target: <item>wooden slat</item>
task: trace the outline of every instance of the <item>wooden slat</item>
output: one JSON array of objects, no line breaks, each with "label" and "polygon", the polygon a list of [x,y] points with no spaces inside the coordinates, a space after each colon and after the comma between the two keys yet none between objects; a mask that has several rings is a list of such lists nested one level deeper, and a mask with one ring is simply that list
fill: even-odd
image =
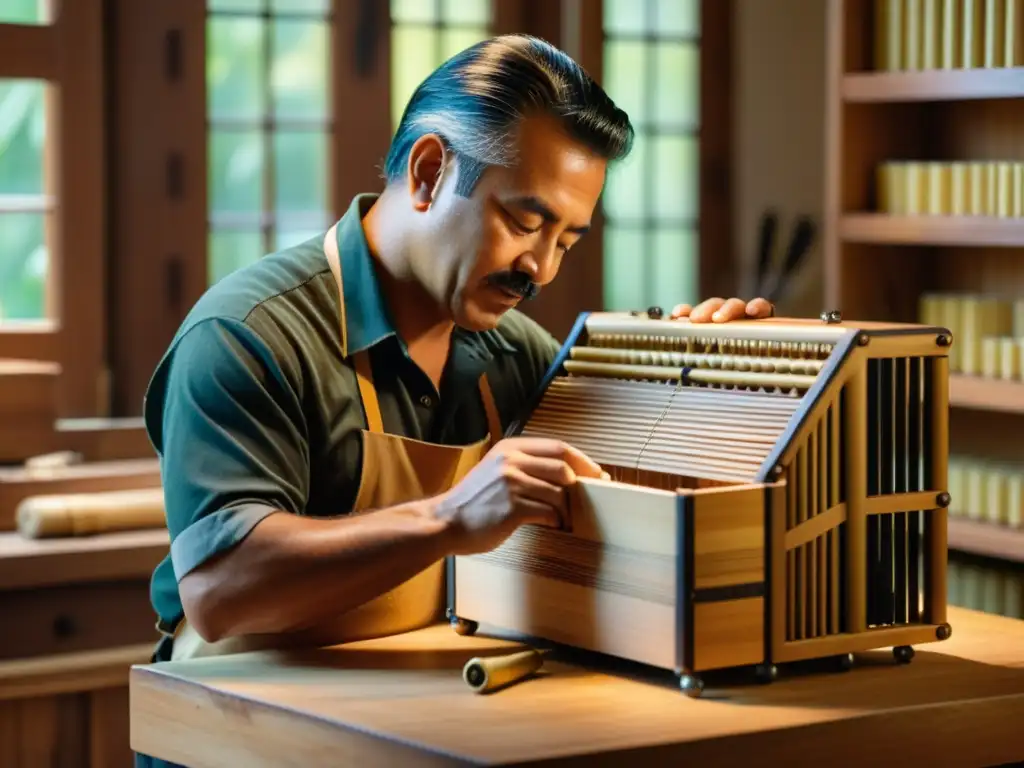
[{"label": "wooden slat", "polygon": [[54,321],[24,322],[9,322],[0,322],[0,357],[7,358],[55,361],[59,360],[59,331]]},{"label": "wooden slat", "polygon": [[1006,68],[987,68],[893,72],[859,72],[846,74],[841,80],[841,95],[846,102],[904,102],[927,101],[959,101],[977,99],[1024,98],[1024,67]]},{"label": "wooden slat", "polygon": [[106,194],[106,110],[104,106],[104,32],[102,0],[58,0],[55,4],[57,50],[60,84],[55,100],[55,140],[47,146],[54,153],[48,160],[54,170],[60,209],[55,228],[54,259],[50,277],[62,329],[59,351],[63,372],[59,387],[61,416],[85,416],[106,415],[109,402],[105,384],[106,300],[105,260],[107,251],[105,206]]},{"label": "wooden slat", "polygon": [[59,74],[58,44],[56,27],[49,25],[34,25],[0,24],[0,78],[26,78],[56,80]]},{"label": "wooden slat", "polygon": [[[111,34],[114,57],[120,62],[110,128],[119,137],[112,181],[112,204],[118,213],[111,235],[110,273],[116,276],[110,296],[110,348],[112,414],[138,416],[149,379],[188,310],[207,288],[207,205],[206,42],[206,0],[111,0],[115,18]],[[166,51],[172,31],[180,41],[180,70],[176,77],[168,72]],[[180,195],[169,191],[169,165],[180,160]]]},{"label": "wooden slat", "polygon": [[1024,219],[1002,218],[979,216],[930,216],[924,215],[906,216],[876,213],[850,213],[842,216],[839,225],[840,236],[844,242],[899,245],[920,245],[1008,247],[1012,248],[1024,246]]},{"label": "wooden slat", "polygon": [[126,685],[131,665],[147,663],[152,656],[154,644],[146,643],[100,650],[63,654],[35,659],[24,659],[0,661],[0,701],[7,700],[96,690]]},{"label": "wooden slat", "polygon": [[134,579],[147,578],[169,550],[169,533],[165,530],[147,530],[105,534],[97,536],[46,540],[29,540],[14,532],[0,533],[0,590],[25,589],[88,581]]}]

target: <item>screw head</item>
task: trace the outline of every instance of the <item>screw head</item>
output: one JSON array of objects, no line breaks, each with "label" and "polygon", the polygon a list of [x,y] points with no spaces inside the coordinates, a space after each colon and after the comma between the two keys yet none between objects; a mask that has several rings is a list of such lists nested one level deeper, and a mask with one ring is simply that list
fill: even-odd
[{"label": "screw head", "polygon": [[820,319],[827,324],[837,324],[842,322],[842,315],[840,311],[834,309],[832,310],[826,310],[820,313]]},{"label": "screw head", "polygon": [[944,508],[948,507],[951,502],[951,495],[947,492],[942,492],[937,495],[936,501],[939,507]]},{"label": "screw head", "polygon": [[952,341],[951,337],[946,334],[941,334],[937,336],[936,341],[937,345],[941,347],[945,347],[950,345]]},{"label": "screw head", "polygon": [[940,625],[936,629],[936,636],[938,640],[944,640],[949,639],[952,633],[952,629],[950,624],[945,623]]}]

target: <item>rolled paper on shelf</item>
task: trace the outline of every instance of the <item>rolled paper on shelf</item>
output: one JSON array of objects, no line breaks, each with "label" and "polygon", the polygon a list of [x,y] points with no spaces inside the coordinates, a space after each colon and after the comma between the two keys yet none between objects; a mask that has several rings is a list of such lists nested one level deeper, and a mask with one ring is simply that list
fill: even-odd
[{"label": "rolled paper on shelf", "polygon": [[467,662],[463,669],[463,679],[475,693],[489,693],[516,683],[532,675],[543,666],[544,657],[548,652],[544,650],[529,649],[529,650],[501,656],[487,657],[474,657]]},{"label": "rolled paper on shelf", "polygon": [[907,215],[921,215],[926,213],[927,201],[927,175],[924,163],[915,162],[905,164],[905,190],[904,211]]},{"label": "rolled paper on shelf", "polygon": [[965,472],[963,464],[960,460],[951,459],[948,463],[948,474],[947,485],[951,500],[948,509],[948,513],[953,516],[959,516],[964,514],[965,510]]},{"label": "rolled paper on shelf", "polygon": [[1024,339],[1024,299],[1018,299],[1014,301],[1012,312],[1012,335],[1020,339]]},{"label": "rolled paper on shelf", "polygon": [[1006,616],[1013,618],[1024,619],[1024,580],[1020,580],[1013,578],[1007,578],[1005,581],[1004,598],[1004,605],[1001,613]]},{"label": "rolled paper on shelf", "polygon": [[120,531],[163,528],[166,524],[163,488],[134,490],[32,496],[23,500],[16,509],[17,526],[20,534],[28,538],[73,537]]},{"label": "rolled paper on shelf", "polygon": [[992,161],[984,164],[985,192],[985,208],[984,215],[991,216],[998,216],[999,196],[999,177],[998,173],[999,163]]},{"label": "rolled paper on shelf", "polygon": [[948,215],[952,209],[951,168],[950,163],[930,163],[927,167],[927,198],[926,213],[930,215]]},{"label": "rolled paper on shelf", "polygon": [[1007,518],[1007,478],[1003,469],[999,467],[993,467],[986,473],[985,508],[980,516],[987,522],[998,524]]},{"label": "rolled paper on shelf", "polygon": [[986,467],[979,463],[973,463],[967,466],[965,474],[966,488],[966,513],[969,518],[979,520],[984,517],[987,504],[986,493],[988,489],[986,479],[987,471]]},{"label": "rolled paper on shelf", "polygon": [[1016,381],[1021,379],[1020,341],[1012,337],[1001,337],[999,344],[999,378],[1009,381]]},{"label": "rolled paper on shelf", "polygon": [[1011,181],[1013,193],[1013,198],[1012,215],[1016,218],[1020,218],[1024,217],[1024,163],[1015,163],[1013,166],[1013,176]]},{"label": "rolled paper on shelf", "polygon": [[938,294],[928,293],[921,296],[919,300],[919,322],[924,325],[944,327],[943,308],[943,297]]},{"label": "rolled paper on shelf", "polygon": [[1007,479],[1006,502],[1006,516],[1002,523],[1012,528],[1024,528],[1024,478],[1019,467],[1011,470]]},{"label": "rolled paper on shelf", "polygon": [[978,375],[981,370],[981,351],[980,346],[982,321],[980,299],[974,296],[965,296],[960,299],[960,306],[961,336],[959,345],[961,349],[960,364],[961,372],[968,375]]},{"label": "rolled paper on shelf", "polygon": [[986,176],[984,166],[979,163],[970,163],[967,168],[968,184],[968,204],[967,215],[985,215],[986,211],[985,180]]},{"label": "rolled paper on shelf", "polygon": [[951,214],[960,216],[968,214],[970,208],[970,182],[967,164],[960,162],[951,164],[950,179],[951,190],[950,195]]},{"label": "rolled paper on shelf", "polygon": [[999,337],[987,336],[982,338],[981,349],[981,356],[982,360],[981,369],[981,375],[990,378],[995,378],[1000,375],[1001,367],[1000,355],[1001,349],[1001,340]]},{"label": "rolled paper on shelf", "polygon": [[945,295],[942,299],[941,321],[940,326],[949,329],[953,336],[954,342],[949,349],[949,364],[951,372],[962,372],[963,348],[964,343],[963,332],[963,310],[961,297],[952,295]]},{"label": "rolled paper on shelf", "polygon": [[994,215],[1001,218],[1009,218],[1012,214],[1013,200],[1012,177],[1012,164],[1007,162],[994,163],[995,179],[995,202]]}]

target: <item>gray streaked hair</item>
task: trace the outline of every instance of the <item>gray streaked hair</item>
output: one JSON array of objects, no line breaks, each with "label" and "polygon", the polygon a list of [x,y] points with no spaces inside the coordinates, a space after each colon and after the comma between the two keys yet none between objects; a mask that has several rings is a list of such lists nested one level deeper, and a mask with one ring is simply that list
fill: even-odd
[{"label": "gray streaked hair", "polygon": [[456,192],[468,197],[487,166],[512,166],[516,160],[512,138],[521,119],[542,113],[558,118],[572,137],[607,160],[620,160],[630,153],[635,133],[626,113],[614,103],[602,88],[567,54],[543,40],[527,35],[504,35],[478,43],[444,62],[416,89],[404,111],[384,164],[387,182],[397,181],[406,173],[409,154],[416,141],[426,134],[437,134],[458,159],[459,173]]}]

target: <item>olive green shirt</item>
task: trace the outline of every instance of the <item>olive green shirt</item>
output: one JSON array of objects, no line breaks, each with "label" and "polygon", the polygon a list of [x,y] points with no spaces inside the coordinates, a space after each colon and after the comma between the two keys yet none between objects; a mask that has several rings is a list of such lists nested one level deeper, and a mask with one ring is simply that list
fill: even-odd
[{"label": "olive green shirt", "polygon": [[[208,559],[236,545],[266,516],[277,510],[316,517],[337,516],[352,511],[361,472],[361,430],[367,428],[352,362],[342,357],[340,300],[320,237],[264,257],[213,285],[191,310],[155,371],[145,398],[144,414],[147,431],[160,459],[171,545],[169,556],[155,568],[150,595],[161,625],[170,630],[183,615],[177,582]],[[487,421],[477,382],[486,371],[504,427],[519,417],[558,352],[558,343],[535,322],[515,310],[508,312],[495,330],[473,333],[456,328],[439,393],[425,373],[414,364],[392,326],[360,220],[375,198],[364,194],[356,198],[336,228],[343,277],[345,329],[349,355],[369,349],[385,432],[425,441],[448,444],[469,444],[487,436]]]}]

